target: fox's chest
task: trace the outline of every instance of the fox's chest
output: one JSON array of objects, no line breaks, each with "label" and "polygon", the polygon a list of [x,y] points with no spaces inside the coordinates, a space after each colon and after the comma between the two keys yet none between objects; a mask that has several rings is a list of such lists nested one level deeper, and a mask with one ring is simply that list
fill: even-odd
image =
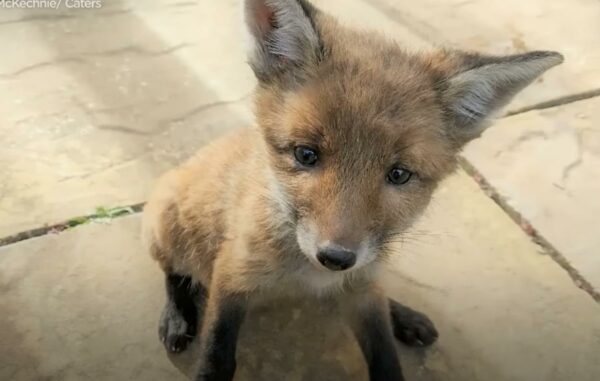
[{"label": "fox's chest", "polygon": [[324,297],[340,295],[351,290],[352,288],[366,279],[362,274],[353,274],[345,272],[335,272],[317,269],[314,265],[308,263],[292,268],[283,268],[270,273],[265,277],[269,280],[260,284],[260,288],[266,296],[271,295],[275,297]]},{"label": "fox's chest", "polygon": [[346,281],[346,274],[320,270],[309,264],[293,274],[292,279],[298,284],[305,288],[305,291],[320,294],[326,293],[325,294],[341,292]]}]

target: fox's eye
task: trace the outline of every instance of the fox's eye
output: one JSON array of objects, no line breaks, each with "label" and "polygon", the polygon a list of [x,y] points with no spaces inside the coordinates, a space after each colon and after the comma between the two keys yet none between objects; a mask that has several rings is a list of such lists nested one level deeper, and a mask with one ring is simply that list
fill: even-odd
[{"label": "fox's eye", "polygon": [[413,175],[413,173],[403,168],[396,167],[391,170],[390,171],[387,176],[387,180],[390,184],[397,185],[401,185],[405,184],[410,180]]},{"label": "fox's eye", "polygon": [[308,167],[312,167],[317,163],[318,159],[318,155],[315,149],[305,146],[297,146],[294,150],[295,159],[302,165]]}]

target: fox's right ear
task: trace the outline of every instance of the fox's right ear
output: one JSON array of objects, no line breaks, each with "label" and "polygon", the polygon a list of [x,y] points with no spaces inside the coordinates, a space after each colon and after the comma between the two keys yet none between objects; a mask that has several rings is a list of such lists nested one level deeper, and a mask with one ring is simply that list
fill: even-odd
[{"label": "fox's right ear", "polygon": [[260,82],[269,82],[283,75],[290,75],[301,78],[309,66],[317,64],[321,57],[322,51],[321,42],[315,26],[315,17],[318,10],[305,0],[245,0],[245,18],[252,40],[252,46],[249,56],[249,63]]}]

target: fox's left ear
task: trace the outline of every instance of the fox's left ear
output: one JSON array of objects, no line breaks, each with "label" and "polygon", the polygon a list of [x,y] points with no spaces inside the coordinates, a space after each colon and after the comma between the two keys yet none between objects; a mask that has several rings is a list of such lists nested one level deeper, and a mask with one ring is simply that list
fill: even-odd
[{"label": "fox's left ear", "polygon": [[440,82],[441,99],[444,104],[452,130],[451,134],[460,145],[480,135],[486,126],[486,120],[497,111],[508,103],[515,95],[548,69],[563,62],[563,56],[557,52],[538,51],[523,54],[499,57],[468,54],[452,55],[452,60],[459,63],[450,72],[445,74]]}]

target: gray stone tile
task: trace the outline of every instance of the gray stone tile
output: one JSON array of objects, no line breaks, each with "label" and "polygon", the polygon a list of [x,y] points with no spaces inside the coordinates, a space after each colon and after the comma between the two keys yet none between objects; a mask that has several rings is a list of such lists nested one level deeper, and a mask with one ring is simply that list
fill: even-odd
[{"label": "gray stone tile", "polygon": [[534,228],[558,250],[581,275],[600,291],[600,230],[597,223],[600,209],[600,99],[599,97],[554,108],[529,112],[500,120],[494,127],[485,132],[482,138],[471,143],[464,152],[464,156],[485,178],[508,204],[532,224]]},{"label": "gray stone tile", "polygon": [[[38,10],[22,11],[19,17],[30,21],[0,24],[0,54],[5,57],[0,64],[0,93],[4,97],[0,103],[0,237],[91,212],[97,207],[142,202],[157,175],[189,156],[205,143],[226,132],[252,123],[249,93],[254,85],[254,79],[245,62],[240,23],[231,2],[212,2],[210,7],[176,7],[154,2],[154,8],[146,2],[135,8],[120,2],[106,2],[106,7],[99,11],[61,13],[54,11],[39,19]],[[110,9],[118,6],[129,11],[121,12]],[[3,15],[18,11],[3,10]]]}]

